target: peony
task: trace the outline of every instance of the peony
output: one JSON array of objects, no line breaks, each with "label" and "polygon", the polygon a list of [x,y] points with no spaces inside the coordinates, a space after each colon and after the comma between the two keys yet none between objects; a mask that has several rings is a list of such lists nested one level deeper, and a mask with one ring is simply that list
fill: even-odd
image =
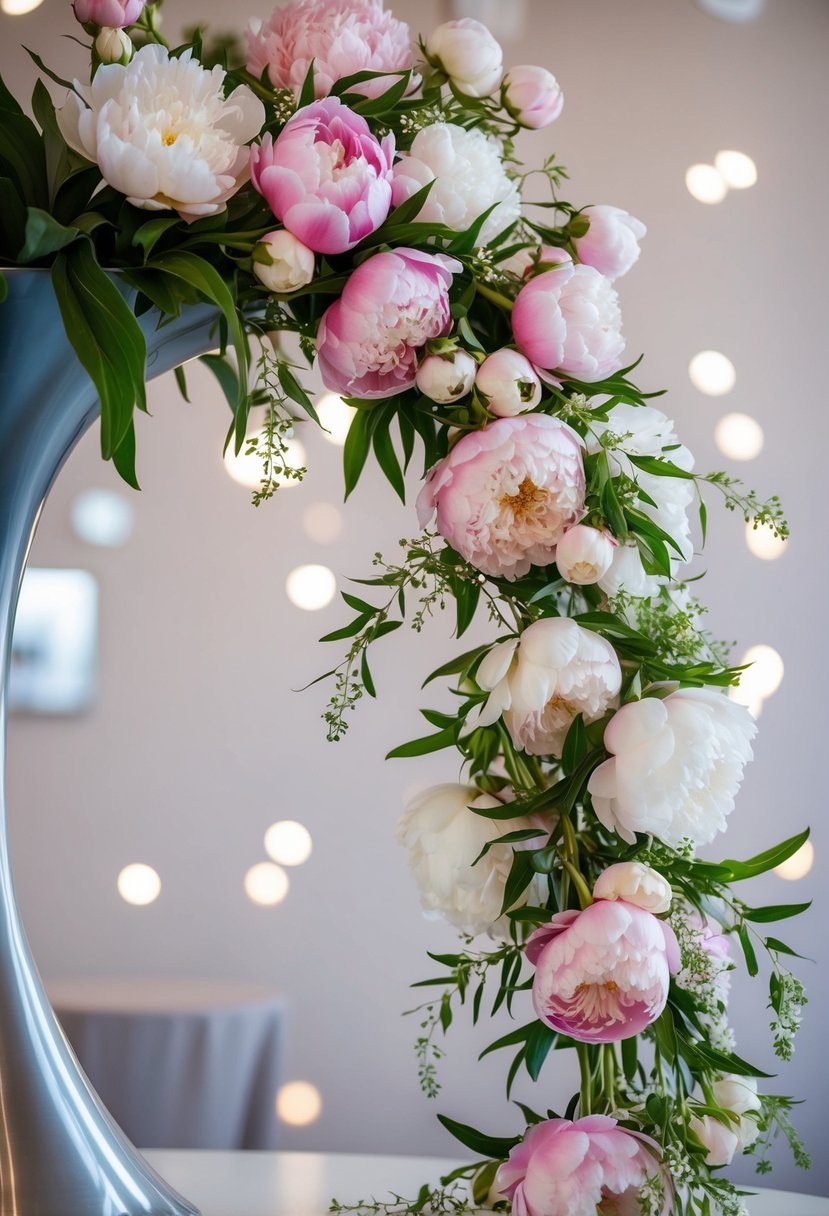
[{"label": "peony", "polygon": [[644,863],[634,860],[614,864],[606,868],[599,876],[594,884],[593,895],[595,900],[622,900],[654,914],[666,913],[669,909],[672,899],[672,889],[670,884],[660,873]]},{"label": "peony", "polygon": [[558,544],[556,552],[556,562],[559,573],[565,580],[577,585],[589,585],[598,582],[611,567],[617,542],[605,531],[580,524],[576,524],[565,532]]},{"label": "peony", "polygon": [[474,98],[489,96],[495,92],[502,78],[502,49],[485,25],[471,17],[442,23],[426,40],[426,54],[440,66],[458,92]]},{"label": "peony", "polygon": [[448,456],[432,469],[418,496],[417,507],[421,527],[427,524],[436,510],[438,530],[467,561],[486,574],[513,580],[527,573],[532,564],[544,566],[554,561],[556,544],[566,528],[578,519],[583,509],[584,477],[580,438],[565,424],[546,415],[534,414],[498,420],[480,430],[467,433],[455,444]]},{"label": "peony", "polygon": [[[612,476],[624,475],[635,480],[648,497],[637,502],[637,507],[677,542],[680,552],[669,551],[677,566],[694,556],[689,511],[695,497],[694,481],[680,477],[656,475],[642,471],[633,464],[628,456],[664,457],[679,468],[690,473],[694,466],[693,454],[677,439],[672,422],[662,411],[650,406],[633,406],[622,403],[610,410],[607,419],[593,421],[586,441],[588,452],[600,450],[602,437],[609,431],[620,440],[620,444],[606,449]],[[631,556],[620,547],[613,564],[598,585],[611,597],[623,589],[629,594],[642,597],[652,595],[660,583],[657,577],[645,574],[637,548]]]},{"label": "peony", "polygon": [[505,173],[502,148],[493,138],[474,128],[469,130],[451,123],[435,123],[421,129],[414,138],[410,151],[395,164],[393,202],[397,206],[430,182],[434,184],[417,216],[418,221],[443,224],[457,231],[464,231],[489,208],[496,207],[482,227],[476,244],[486,244],[521,216],[519,187]]},{"label": "peony", "polygon": [[[693,1117],[690,1122],[690,1128],[708,1151],[705,1159],[708,1166],[724,1166],[730,1164],[736,1152],[744,1150],[753,1144],[759,1133],[757,1117],[761,1113],[762,1103],[757,1091],[757,1081],[752,1078],[728,1074],[712,1085],[714,1100],[725,1111],[729,1111],[738,1116],[740,1121],[724,1123],[712,1116]],[[697,1097],[702,1100],[701,1094],[697,1093]]]},{"label": "peony", "polygon": [[498,1167],[493,1191],[511,1201],[513,1216],[597,1216],[639,1216],[638,1193],[649,1178],[660,1175],[666,1196],[661,1216],[667,1216],[673,1202],[672,1186],[658,1158],[658,1147],[652,1139],[640,1133],[621,1128],[614,1117],[594,1114],[574,1121],[556,1118],[538,1123],[530,1127],[521,1142],[510,1151],[509,1159]]},{"label": "peony", "polygon": [[718,831],[724,830],[747,762],[752,758],[751,743],[757,728],[747,709],[712,689],[690,688],[675,690],[665,698],[647,697],[623,706],[609,722],[603,740],[611,756],[592,773],[588,786],[596,815],[608,830],[614,830],[625,840],[633,844],[637,832],[654,835],[673,848],[687,837],[699,846],[711,842]]},{"label": "peony", "polygon": [[253,269],[256,276],[270,291],[277,293],[291,293],[310,283],[313,279],[315,271],[315,259],[313,251],[285,229],[267,233],[254,248]]},{"label": "peony", "polygon": [[536,129],[547,127],[560,116],[564,103],[563,94],[553,74],[543,67],[531,65],[522,65],[510,69],[502,82],[502,100],[504,107],[517,123],[527,128]]},{"label": "peony", "polygon": [[390,134],[377,141],[364,118],[346,107],[338,98],[330,97],[300,109],[287,123],[274,141],[269,132],[251,151],[251,171],[253,184],[285,227],[316,253],[335,254],[349,250],[383,224],[391,205],[391,169],[394,156],[394,136]]},{"label": "peony", "polygon": [[476,387],[491,413],[499,417],[512,417],[532,409],[538,404],[542,393],[540,379],[525,356],[510,348],[503,348],[494,352],[485,359],[478,370],[476,378]]},{"label": "peony", "polygon": [[389,397],[413,386],[417,376],[417,352],[430,339],[442,335],[450,327],[449,287],[460,266],[456,261],[441,254],[434,255],[417,250],[399,247],[370,257],[353,271],[339,299],[329,306],[321,320],[317,336],[318,363],[326,387],[336,393],[370,399]]},{"label": "peony", "polygon": [[512,315],[513,332],[518,346],[535,365],[588,382],[600,381],[620,368],[625,345],[621,333],[621,318],[617,295],[609,280],[591,267],[562,260],[561,250],[554,250],[559,263],[555,268],[536,275],[517,294]]},{"label": "peony", "polygon": [[580,262],[594,268],[611,280],[618,278],[627,273],[638,259],[640,254],[639,241],[646,235],[647,229],[643,223],[622,209],[607,205],[597,205],[587,209],[580,217],[589,220],[589,228],[585,235],[574,239],[574,243]]},{"label": "peony", "polygon": [[530,935],[526,947],[526,956],[536,969],[532,992],[533,1005],[538,1018],[550,1027],[581,1042],[596,1043],[616,1042],[638,1034],[659,1017],[666,1005],[671,974],[679,969],[679,950],[670,926],[639,906],[620,900],[598,900],[582,910],[560,912]]},{"label": "peony", "polygon": [[[275,8],[267,22],[252,23],[247,35],[247,69],[259,79],[266,67],[273,87],[292,89],[298,97],[313,60],[315,97],[326,96],[338,80],[362,71],[393,73],[411,69],[412,61],[409,28],[384,10],[382,0],[294,0],[286,5]],[[379,77],[355,86],[355,91],[372,98],[386,91],[395,81]]]},{"label": "peony", "polygon": [[120,29],[135,24],[141,17],[146,0],[74,0],[73,6],[74,14],[80,23]]},{"label": "peony", "polygon": [[457,400],[469,393],[474,383],[477,366],[475,359],[465,351],[457,349],[446,355],[428,355],[421,363],[417,371],[416,382],[418,389],[431,400],[441,404],[446,404]]},{"label": "peony", "polygon": [[99,32],[94,42],[95,52],[101,64],[110,64],[114,63],[126,65],[132,57],[134,48],[132,41],[123,28],[104,27]]},{"label": "peony", "polygon": [[[472,864],[488,842],[513,830],[539,826],[539,837],[546,833],[540,825],[527,819],[510,820],[508,825],[474,813],[469,808],[485,809],[500,807],[501,802],[469,785],[449,783],[429,788],[413,799],[402,816],[398,828],[398,840],[408,850],[409,862],[420,891],[422,908],[428,913],[439,915],[460,931],[473,936],[486,931],[498,936],[509,937],[509,920],[500,919],[506,882],[513,860],[513,847],[508,844],[494,845],[476,864]],[[519,902],[543,903],[546,896],[546,882],[539,877]]]},{"label": "peony", "polygon": [[179,57],[171,57],[165,48],[153,43],[139,50],[128,65],[110,64],[99,68],[90,87],[76,82],[58,116],[60,129],[69,146],[97,164],[105,181],[136,206],[151,210],[176,210],[187,222],[219,212],[248,177],[249,153],[246,144],[258,134],[265,120],[264,106],[246,86],[238,86],[225,98],[222,87],[226,74],[219,66],[207,71],[186,51]]},{"label": "peony", "polygon": [[567,618],[542,618],[528,626],[519,637],[493,646],[479,665],[476,678],[479,686],[491,693],[474,725],[491,725],[502,715],[515,746],[533,755],[560,755],[568,731],[575,717],[581,713],[588,724],[599,719],[616,701],[621,685],[621,668],[615,651],[608,641]]}]

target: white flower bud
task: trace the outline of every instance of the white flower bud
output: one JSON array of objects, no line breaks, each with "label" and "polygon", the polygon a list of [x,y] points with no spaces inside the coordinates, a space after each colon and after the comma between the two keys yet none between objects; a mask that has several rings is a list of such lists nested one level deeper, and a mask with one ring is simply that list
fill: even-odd
[{"label": "white flower bud", "polygon": [[541,383],[529,360],[517,351],[503,347],[486,358],[478,370],[476,378],[476,387],[485,400],[490,411],[498,417],[512,417],[532,409],[537,405],[541,397]]},{"label": "white flower bud", "polygon": [[667,912],[671,906],[672,890],[666,879],[654,869],[636,860],[612,864],[600,874],[595,883],[592,894],[596,900],[622,900],[655,914]]},{"label": "white flower bud", "polygon": [[255,248],[253,258],[253,269],[256,276],[269,291],[281,294],[293,292],[313,281],[315,270],[314,252],[287,230],[275,230],[265,235]]},{"label": "white flower bud", "polygon": [[556,563],[559,573],[566,581],[579,585],[588,585],[597,583],[608,571],[613,561],[616,542],[606,531],[579,524],[566,531],[556,547]]},{"label": "white flower bud", "polygon": [[427,355],[420,364],[416,377],[417,387],[422,393],[436,403],[447,404],[458,400],[469,393],[475,380],[477,365],[475,359],[465,351],[456,350],[446,355]]},{"label": "white flower bud", "polygon": [[131,39],[123,29],[104,27],[99,32],[95,41],[95,50],[102,64],[128,64],[131,60],[134,48]]},{"label": "white flower bud", "polygon": [[437,61],[457,90],[467,96],[477,98],[489,96],[497,90],[502,78],[502,49],[485,25],[471,17],[443,23],[426,40],[426,49],[429,56]]}]

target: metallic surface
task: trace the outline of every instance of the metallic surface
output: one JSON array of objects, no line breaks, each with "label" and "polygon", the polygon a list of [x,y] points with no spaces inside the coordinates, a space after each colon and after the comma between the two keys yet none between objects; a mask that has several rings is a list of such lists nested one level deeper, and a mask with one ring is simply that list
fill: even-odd
[{"label": "metallic surface", "polygon": [[[168,1187],[128,1142],[92,1090],[54,1016],[30,952],[15,903],[6,834],[5,799],[6,693],[14,617],[23,571],[43,503],[66,457],[100,412],[96,392],[65,337],[48,270],[6,271],[10,295],[0,306],[0,675],[0,1011],[0,1216],[194,1216],[197,1210]],[[148,346],[147,377],[152,378],[210,349],[216,313],[199,305],[158,331],[153,313],[142,319]]]}]

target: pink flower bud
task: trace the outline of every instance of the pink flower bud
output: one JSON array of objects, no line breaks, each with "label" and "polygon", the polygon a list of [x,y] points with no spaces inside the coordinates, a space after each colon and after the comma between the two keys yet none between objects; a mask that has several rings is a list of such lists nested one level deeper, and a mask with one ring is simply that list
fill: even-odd
[{"label": "pink flower bud", "polygon": [[140,19],[146,0],[75,0],[73,7],[76,18],[82,24],[92,24],[102,27],[121,29],[134,24]]},{"label": "pink flower bud", "polygon": [[475,359],[465,351],[457,350],[445,356],[437,355],[427,355],[418,368],[416,382],[418,389],[427,397],[438,404],[447,404],[457,400],[469,393],[475,380],[477,365]]},{"label": "pink flower bud", "polygon": [[580,524],[577,524],[565,532],[558,544],[556,551],[556,563],[560,574],[566,581],[579,585],[590,585],[599,581],[608,571],[612,563],[617,542],[605,531]]},{"label": "pink flower bud", "polygon": [[502,348],[486,358],[477,371],[476,386],[481,396],[485,398],[488,409],[498,417],[512,417],[532,409],[538,404],[541,396],[541,386],[539,378],[525,356],[510,348]]},{"label": "pink flower bud", "polygon": [[561,89],[552,73],[543,67],[531,65],[520,65],[509,70],[502,83],[502,100],[504,107],[517,123],[526,128],[537,129],[547,127],[559,117],[563,109],[564,99]]},{"label": "pink flower bud", "polygon": [[626,274],[638,259],[640,254],[639,242],[646,234],[647,230],[644,224],[624,210],[613,206],[599,205],[586,209],[581,216],[589,222],[589,228],[585,234],[575,239],[574,243],[580,262],[594,268],[611,280]]}]

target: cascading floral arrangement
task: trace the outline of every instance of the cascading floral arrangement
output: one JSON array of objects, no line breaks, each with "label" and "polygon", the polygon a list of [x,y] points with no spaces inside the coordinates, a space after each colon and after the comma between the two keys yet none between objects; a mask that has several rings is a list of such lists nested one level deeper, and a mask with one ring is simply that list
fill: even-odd
[{"label": "cascading floral arrangement", "polygon": [[[529,65],[503,71],[501,47],[477,20],[448,21],[414,51],[408,29],[374,0],[295,0],[249,31],[244,67],[200,35],[171,50],[161,33],[158,7],[139,0],[75,0],[74,12],[91,42],[91,79],[67,82],[36,62],[66,92],[57,107],[43,82],[34,89],[32,122],[5,88],[0,88],[0,256],[4,265],[50,267],[67,335],[101,395],[103,454],[136,486],[134,408],[144,406],[144,339],[136,318],[156,309],[160,324],[197,300],[216,305],[220,355],[206,356],[234,411],[228,442],[263,456],[260,504],[290,475],[288,436],[303,412],[319,420],[277,335],[296,334],[300,351],[355,411],[343,454],[348,495],[372,453],[399,497],[418,443],[425,459],[417,510],[422,534],[363,581],[382,602],[342,593],[354,619],[324,640],[348,642],[326,718],[330,738],[339,739],[360,696],[375,695],[369,647],[410,618],[417,631],[438,608],[454,603],[459,639],[482,609],[493,635],[428,676],[451,683],[452,708],[421,711],[434,732],[395,749],[394,757],[457,749],[465,780],[425,790],[408,807],[398,828],[427,911],[440,914],[463,935],[458,953],[438,956],[437,996],[420,1007],[419,1067],[422,1089],[437,1095],[438,1038],[464,1003],[477,1022],[487,996],[521,1023],[485,1050],[513,1050],[506,1091],[521,1071],[538,1081],[551,1050],[576,1049],[582,1082],[563,1113],[519,1104],[523,1125],[488,1111],[486,1133],[441,1116],[444,1125],[480,1158],[416,1199],[369,1210],[462,1212],[480,1204],[524,1216],[742,1212],[742,1197],[720,1170],[746,1150],[767,1170],[766,1149],[782,1131],[801,1165],[809,1161],[788,1117],[791,1100],[757,1091],[762,1072],[738,1055],[726,1012],[736,944],[752,976],[767,958],[773,1045],[786,1060],[806,997],[786,964],[795,951],[765,929],[806,906],[750,907],[739,884],[780,864],[805,842],[807,831],[746,861],[702,861],[695,852],[725,830],[756,730],[748,709],[728,695],[741,676],[706,630],[682,574],[695,553],[690,514],[696,503],[704,543],[706,485],[748,520],[787,534],[778,499],[763,502],[724,473],[700,475],[670,420],[629,377],[615,282],[635,264],[646,226],[616,206],[574,207],[560,196],[566,173],[553,157],[526,171],[513,151],[518,130],[548,127],[562,113],[563,95],[550,71]],[[250,434],[251,407],[264,407],[264,425]]]}]

